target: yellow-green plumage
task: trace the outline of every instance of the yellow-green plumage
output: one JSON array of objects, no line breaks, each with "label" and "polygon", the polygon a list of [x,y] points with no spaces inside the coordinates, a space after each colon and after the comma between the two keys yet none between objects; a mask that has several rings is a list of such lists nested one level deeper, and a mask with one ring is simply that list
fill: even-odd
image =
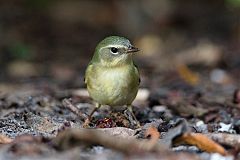
[{"label": "yellow-green plumage", "polygon": [[132,102],[135,98],[138,90],[139,82],[139,75],[136,67],[132,64],[127,64],[117,67],[104,67],[100,66],[97,64],[91,64],[88,68],[86,74],[86,76],[87,88],[90,95],[96,102],[100,104],[114,106],[131,105]]},{"label": "yellow-green plumage", "polygon": [[[137,94],[139,86],[139,74],[138,70],[134,64],[132,58],[132,52],[139,51],[132,46],[130,42],[125,38],[116,36],[112,36],[106,38],[102,41],[97,46],[93,57],[87,68],[85,76],[85,82],[89,93],[91,98],[97,103],[101,105],[118,106],[127,105],[131,105]],[[115,53],[115,51],[119,51]]]}]

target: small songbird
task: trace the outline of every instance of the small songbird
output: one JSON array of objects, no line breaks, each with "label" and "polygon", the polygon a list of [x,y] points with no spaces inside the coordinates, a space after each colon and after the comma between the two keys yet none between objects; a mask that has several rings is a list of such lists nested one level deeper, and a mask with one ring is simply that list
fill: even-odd
[{"label": "small songbird", "polygon": [[90,96],[96,103],[96,107],[91,113],[85,123],[90,122],[92,116],[95,111],[103,105],[108,105],[112,107],[126,105],[133,116],[136,119],[132,111],[132,103],[135,98],[137,94],[140,82],[140,78],[138,70],[132,59],[132,53],[140,50],[134,47],[129,40],[123,37],[115,36],[111,36],[102,40],[97,46],[94,53],[93,57],[88,66],[86,70],[85,77],[85,82]]}]

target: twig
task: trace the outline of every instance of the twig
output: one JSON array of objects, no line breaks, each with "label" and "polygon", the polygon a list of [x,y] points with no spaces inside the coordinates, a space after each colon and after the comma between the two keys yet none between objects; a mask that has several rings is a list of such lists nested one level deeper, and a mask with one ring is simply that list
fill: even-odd
[{"label": "twig", "polygon": [[86,119],[87,117],[88,116],[79,111],[79,109],[75,106],[67,99],[65,99],[67,98],[63,99],[62,103],[66,108],[70,109],[71,113],[72,112],[81,118]]},{"label": "twig", "polygon": [[112,136],[101,131],[94,129],[69,129],[71,130],[66,130],[62,132],[53,140],[53,144],[58,148],[61,149],[65,149],[79,145],[79,144],[84,142],[87,144],[93,144],[100,145],[117,150],[121,152],[129,154],[132,153],[140,153],[145,151],[151,151],[160,152],[169,151],[165,146],[164,144],[156,143],[154,144],[156,145],[152,145],[153,142],[148,140],[138,140],[134,138],[123,138]]},{"label": "twig", "polygon": [[223,133],[209,133],[207,134],[206,135],[206,136],[221,144],[230,146],[231,147],[235,147],[240,148],[240,135],[233,134]]}]

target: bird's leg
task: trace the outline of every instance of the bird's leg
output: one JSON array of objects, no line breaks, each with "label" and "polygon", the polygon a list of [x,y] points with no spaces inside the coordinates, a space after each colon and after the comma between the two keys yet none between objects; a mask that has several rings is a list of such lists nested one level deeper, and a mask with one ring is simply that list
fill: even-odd
[{"label": "bird's leg", "polygon": [[[134,113],[133,114],[132,105],[127,105],[127,108],[130,113],[132,117],[135,122],[134,124],[135,124],[137,128],[140,128],[141,126]],[[131,120],[130,119],[130,121],[131,121]]]},{"label": "bird's leg", "polygon": [[88,118],[91,120],[92,116],[101,106],[100,104],[96,103],[96,106],[95,107],[90,114]]},{"label": "bird's leg", "polygon": [[84,122],[83,126],[84,128],[88,126],[92,119],[92,115],[102,106],[98,103],[97,102],[95,107],[91,112],[88,117]]}]

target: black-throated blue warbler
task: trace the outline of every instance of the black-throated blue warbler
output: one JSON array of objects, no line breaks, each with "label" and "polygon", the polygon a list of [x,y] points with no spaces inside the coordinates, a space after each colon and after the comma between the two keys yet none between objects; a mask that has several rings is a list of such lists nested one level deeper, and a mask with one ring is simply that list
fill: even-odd
[{"label": "black-throated blue warbler", "polygon": [[123,37],[115,36],[109,36],[102,40],[97,46],[94,53],[92,59],[87,67],[85,75],[85,82],[90,96],[96,103],[96,107],[91,113],[89,117],[85,122],[85,124],[89,122],[93,113],[99,108],[103,105],[108,105],[112,107],[126,105],[135,118],[134,114],[132,112],[132,103],[136,96],[138,91],[140,80],[139,72],[136,66],[133,61],[132,53],[140,51],[135,47],[131,44],[129,40]]}]

